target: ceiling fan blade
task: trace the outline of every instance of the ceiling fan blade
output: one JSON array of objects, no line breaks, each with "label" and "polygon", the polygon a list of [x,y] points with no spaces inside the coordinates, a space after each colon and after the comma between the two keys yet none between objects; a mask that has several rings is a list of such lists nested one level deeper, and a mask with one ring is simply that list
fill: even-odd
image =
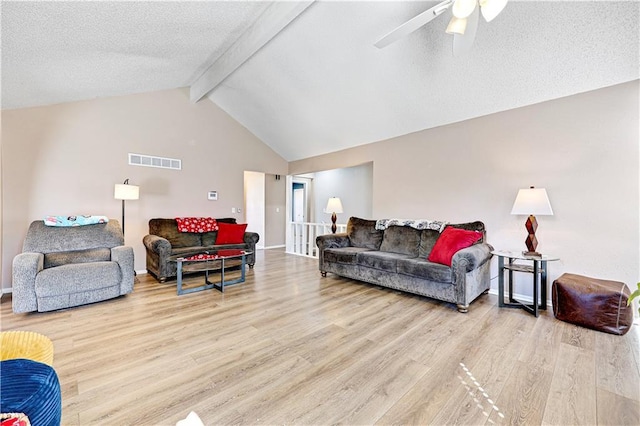
[{"label": "ceiling fan blade", "polygon": [[390,32],[377,41],[374,45],[379,48],[383,48],[418,29],[437,17],[450,7],[454,0],[446,0],[418,15]]},{"label": "ceiling fan blade", "polygon": [[456,57],[462,56],[471,51],[475,38],[478,26],[479,18],[479,7],[476,7],[471,15],[467,19],[467,25],[464,34],[454,34],[453,47],[453,55]]}]

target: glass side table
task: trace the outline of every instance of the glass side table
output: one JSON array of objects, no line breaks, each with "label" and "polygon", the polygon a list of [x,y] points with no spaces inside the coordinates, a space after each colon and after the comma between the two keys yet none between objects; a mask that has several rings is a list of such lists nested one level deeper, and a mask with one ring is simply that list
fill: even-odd
[{"label": "glass side table", "polygon": [[[559,260],[559,257],[551,255],[532,256],[516,251],[504,251],[499,250],[491,252],[498,257],[499,297],[499,307],[516,308],[523,309],[537,317],[540,309],[547,310],[547,262],[555,261]],[[533,303],[529,304],[516,300],[513,295],[513,272],[520,272],[533,274]],[[504,297],[504,270],[508,271],[508,296],[509,302],[505,302]],[[515,263],[516,259],[531,262],[531,265],[519,263]],[[505,265],[505,259],[509,260]]]}]

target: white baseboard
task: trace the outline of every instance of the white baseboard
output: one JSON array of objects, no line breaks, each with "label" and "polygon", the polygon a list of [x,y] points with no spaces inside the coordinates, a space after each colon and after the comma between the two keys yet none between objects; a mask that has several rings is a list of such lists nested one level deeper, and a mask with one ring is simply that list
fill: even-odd
[{"label": "white baseboard", "polygon": [[11,294],[12,292],[12,287],[8,287],[10,288],[2,288],[1,294]]},{"label": "white baseboard", "polygon": [[279,245],[269,246],[264,247],[265,250],[270,249],[283,248],[287,247],[284,244],[283,245]]}]

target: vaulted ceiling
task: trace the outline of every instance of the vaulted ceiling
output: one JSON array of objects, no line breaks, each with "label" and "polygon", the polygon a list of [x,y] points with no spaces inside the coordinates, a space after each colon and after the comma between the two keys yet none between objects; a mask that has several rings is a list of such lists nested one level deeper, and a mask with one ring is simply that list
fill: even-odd
[{"label": "vaulted ceiling", "polygon": [[[640,78],[640,1],[510,1],[502,13],[489,24],[481,18],[473,49],[461,58],[452,55],[452,36],[445,33],[450,11],[384,49],[373,46],[380,37],[438,2],[315,1],[254,54],[246,57],[206,96],[286,159],[291,161],[595,89]],[[2,2],[2,109],[12,109],[191,86],[201,80],[204,73],[238,50],[238,40],[250,29],[263,28],[271,7],[270,2],[224,1],[184,2]]]}]

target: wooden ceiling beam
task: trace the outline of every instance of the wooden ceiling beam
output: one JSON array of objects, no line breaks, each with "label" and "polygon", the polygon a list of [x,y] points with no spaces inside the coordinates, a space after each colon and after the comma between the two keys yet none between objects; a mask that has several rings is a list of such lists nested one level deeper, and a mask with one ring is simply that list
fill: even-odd
[{"label": "wooden ceiling beam", "polygon": [[247,30],[217,59],[190,85],[190,101],[195,103],[214,89],[294,20],[316,0],[307,0],[305,1],[274,1]]}]

